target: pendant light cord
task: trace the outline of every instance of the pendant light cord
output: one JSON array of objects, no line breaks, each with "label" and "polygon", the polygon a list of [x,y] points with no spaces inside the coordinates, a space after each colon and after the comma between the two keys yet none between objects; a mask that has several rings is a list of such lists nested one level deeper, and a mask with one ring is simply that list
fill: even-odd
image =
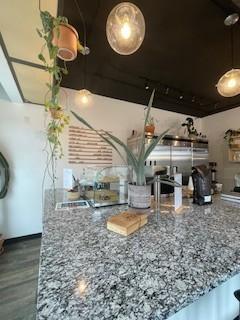
[{"label": "pendant light cord", "polygon": [[[84,18],[84,16],[81,10],[77,0],[74,0],[74,2],[76,6],[80,17],[82,22],[83,30],[83,45],[85,49],[87,45],[87,35],[86,26],[86,22]],[[85,53],[83,61],[83,88],[86,89],[86,79],[87,61],[87,56]]]},{"label": "pendant light cord", "polygon": [[231,34],[230,38],[231,44],[230,43],[231,47],[231,58],[232,70],[234,67],[234,49],[233,34],[233,29],[234,25],[233,24],[230,28],[230,34]]}]

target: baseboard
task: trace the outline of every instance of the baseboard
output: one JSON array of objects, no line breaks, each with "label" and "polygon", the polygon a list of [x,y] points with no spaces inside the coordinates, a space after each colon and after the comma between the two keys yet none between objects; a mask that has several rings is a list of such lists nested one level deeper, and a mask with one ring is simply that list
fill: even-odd
[{"label": "baseboard", "polygon": [[5,245],[14,243],[22,241],[27,240],[38,238],[41,238],[42,234],[43,233],[36,233],[38,234],[34,234],[25,236],[17,237],[5,240],[4,245],[5,243]]}]

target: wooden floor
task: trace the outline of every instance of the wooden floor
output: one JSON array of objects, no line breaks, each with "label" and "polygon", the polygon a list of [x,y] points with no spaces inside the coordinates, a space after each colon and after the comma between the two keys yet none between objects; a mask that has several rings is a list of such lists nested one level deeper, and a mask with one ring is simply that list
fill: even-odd
[{"label": "wooden floor", "polygon": [[35,319],[36,315],[35,311],[36,305],[36,296],[38,272],[40,246],[41,238],[34,238],[36,239],[25,240],[15,243],[5,245],[5,252],[0,257],[0,320],[30,320]]}]

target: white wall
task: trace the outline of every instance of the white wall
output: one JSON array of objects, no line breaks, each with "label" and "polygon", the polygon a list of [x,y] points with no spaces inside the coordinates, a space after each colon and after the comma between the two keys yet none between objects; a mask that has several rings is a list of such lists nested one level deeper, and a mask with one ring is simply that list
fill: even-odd
[{"label": "white wall", "polygon": [[[110,131],[120,139],[126,142],[128,137],[131,136],[132,130],[136,130],[138,132],[142,132],[144,119],[144,106],[119,100],[96,95],[93,95],[88,105],[82,104],[79,100],[79,96],[77,90],[63,89],[62,98],[62,103],[66,106],[69,111],[72,110],[79,114],[86,120],[96,129],[102,129]],[[186,119],[186,115],[179,114],[159,109],[153,108],[151,112],[156,121],[156,133],[160,133],[172,126],[171,133],[175,134],[183,132],[180,124]],[[66,129],[62,138],[63,142],[65,156],[62,160],[58,161],[58,166],[57,175],[59,178],[58,185],[62,187],[62,172],[64,167],[68,168],[69,166],[67,162],[67,148],[68,130]],[[71,165],[74,171],[74,175],[78,176],[82,171],[83,166],[79,165]],[[122,162],[121,158],[115,153],[113,153],[113,164],[121,164]],[[81,126],[83,126],[75,117],[71,116],[71,124]],[[197,127],[201,130],[201,121],[196,120]],[[150,97],[151,92],[147,93]]]},{"label": "white wall", "polygon": [[0,201],[0,231],[8,238],[21,236],[41,232],[41,218],[42,206],[41,189],[44,164],[44,155],[42,151],[45,139],[43,131],[44,125],[44,111],[42,107],[29,104],[15,104],[0,100],[0,150],[9,162],[11,173],[10,188],[6,198]]},{"label": "white wall", "polygon": [[[45,143],[44,126],[46,124],[45,113],[43,107],[37,105],[25,104],[13,104],[6,101],[0,100],[0,149],[10,163],[11,173],[11,182],[9,192],[6,198],[0,201],[0,230],[9,238],[32,234],[41,232],[42,208],[42,182],[46,159],[45,155],[42,151]],[[141,131],[143,124],[144,114],[144,110],[143,106],[114,99],[93,95],[89,104],[85,106],[79,103],[77,92],[73,90],[64,89],[62,95],[62,101],[69,111],[74,110],[86,119],[97,129],[110,130],[125,142],[133,129]],[[174,123],[180,124],[187,116],[157,109],[153,109],[152,114],[159,122],[156,129],[159,133]],[[57,174],[58,178],[57,182],[57,186],[62,187],[62,171],[64,167],[71,168],[67,162],[67,146],[68,130],[65,131],[62,137],[62,141],[65,157],[58,161]],[[72,167],[76,175],[81,174],[81,166],[76,166]],[[114,165],[122,163],[117,156],[113,156]],[[79,123],[75,118],[71,117],[71,124],[79,125]]]},{"label": "white wall", "polygon": [[217,162],[218,178],[219,182],[223,183],[225,191],[230,191],[234,186],[234,175],[238,172],[240,172],[240,163],[233,163],[228,161],[228,147],[227,143],[224,139],[224,133],[228,128],[236,129],[240,128],[240,107],[233,109],[223,112],[206,117],[202,119],[202,128],[203,132],[207,134],[209,141],[209,155],[210,161],[214,161]]}]

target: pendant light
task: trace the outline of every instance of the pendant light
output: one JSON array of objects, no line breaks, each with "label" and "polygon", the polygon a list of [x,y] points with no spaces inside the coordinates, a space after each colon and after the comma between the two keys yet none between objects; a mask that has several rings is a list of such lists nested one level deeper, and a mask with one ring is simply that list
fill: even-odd
[{"label": "pendant light", "polygon": [[135,5],[129,2],[122,2],[113,8],[108,17],[106,27],[106,32],[108,41],[113,50],[122,55],[129,55],[133,53],[138,50],[142,43],[144,39],[145,33],[145,21],[142,13],[139,8]]},{"label": "pendant light", "polygon": [[78,96],[80,100],[80,102],[84,104],[88,104],[91,94],[91,92],[90,91],[86,89],[86,75],[87,61],[87,57],[90,52],[90,50],[87,46],[87,36],[86,23],[82,12],[80,8],[77,0],[74,0],[76,6],[78,11],[81,18],[82,23],[83,27],[83,37],[84,35],[83,44],[84,42],[83,49],[84,49],[83,54],[83,70],[82,68],[83,74],[83,89],[79,90],[78,92]]},{"label": "pendant light", "polygon": [[81,91],[80,89],[78,93],[79,95],[80,101],[84,104],[88,104],[91,93],[89,90],[85,89],[81,89]]},{"label": "pendant light", "polygon": [[224,96],[225,97],[233,97],[239,94],[240,92],[240,69],[234,69],[233,66],[233,25],[236,24],[239,19],[239,15],[236,13],[230,15],[224,20],[224,24],[231,27],[231,51],[232,69],[225,73],[219,80],[217,85],[217,89],[220,95]]}]

